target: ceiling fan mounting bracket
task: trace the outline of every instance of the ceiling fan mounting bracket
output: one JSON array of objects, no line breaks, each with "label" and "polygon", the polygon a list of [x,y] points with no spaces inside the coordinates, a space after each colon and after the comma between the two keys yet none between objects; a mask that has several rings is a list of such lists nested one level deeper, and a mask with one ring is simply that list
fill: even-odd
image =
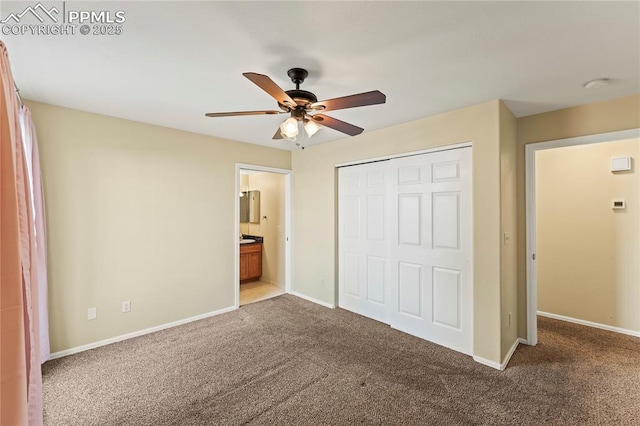
[{"label": "ceiling fan mounting bracket", "polygon": [[308,71],[304,69],[300,68],[292,68],[288,70],[287,74],[291,79],[291,80],[295,85],[296,83],[296,89],[299,89],[300,84],[302,84],[307,77],[308,75]]}]

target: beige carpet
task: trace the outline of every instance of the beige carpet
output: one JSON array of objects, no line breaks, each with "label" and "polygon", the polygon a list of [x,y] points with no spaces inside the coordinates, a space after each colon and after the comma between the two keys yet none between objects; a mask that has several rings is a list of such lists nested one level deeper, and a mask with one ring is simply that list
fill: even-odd
[{"label": "beige carpet", "polygon": [[45,423],[49,425],[343,425],[347,424],[414,425],[520,424],[533,425],[638,425],[640,421],[640,339],[543,318],[539,318],[539,342],[537,347],[520,346],[506,371],[500,372],[474,362],[471,358],[392,329],[387,326],[340,309],[330,310],[287,294],[243,307],[237,311],[45,363],[44,368]]}]

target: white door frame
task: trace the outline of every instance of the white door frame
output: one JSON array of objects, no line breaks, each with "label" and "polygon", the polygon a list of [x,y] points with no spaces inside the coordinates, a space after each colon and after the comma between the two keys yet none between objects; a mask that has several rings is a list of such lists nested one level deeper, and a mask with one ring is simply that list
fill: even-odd
[{"label": "white door frame", "polygon": [[238,195],[240,191],[240,174],[241,170],[246,170],[281,174],[285,175],[285,269],[285,293],[291,293],[291,276],[292,264],[291,260],[292,222],[292,178],[293,174],[292,170],[242,163],[236,163],[235,167],[236,171],[234,198],[235,198],[234,233],[235,237],[234,242],[234,280],[235,308],[238,309],[240,305],[239,294],[239,284],[240,280],[239,273],[239,245],[238,243],[240,235],[239,224],[240,201]]},{"label": "white door frame", "polygon": [[631,139],[640,137],[640,128],[632,129],[549,141],[529,144],[525,145],[526,224],[526,284],[527,306],[527,345],[537,345],[537,277],[535,256],[536,250],[536,190],[535,185],[536,177],[535,162],[536,152],[541,150],[572,146]]}]

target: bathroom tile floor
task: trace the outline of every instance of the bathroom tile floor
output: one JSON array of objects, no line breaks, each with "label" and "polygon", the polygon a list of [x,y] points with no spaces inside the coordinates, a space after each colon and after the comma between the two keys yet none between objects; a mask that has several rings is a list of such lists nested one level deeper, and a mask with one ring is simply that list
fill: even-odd
[{"label": "bathroom tile floor", "polygon": [[258,281],[240,284],[240,306],[244,305],[284,294],[284,290],[276,285],[275,284]]}]

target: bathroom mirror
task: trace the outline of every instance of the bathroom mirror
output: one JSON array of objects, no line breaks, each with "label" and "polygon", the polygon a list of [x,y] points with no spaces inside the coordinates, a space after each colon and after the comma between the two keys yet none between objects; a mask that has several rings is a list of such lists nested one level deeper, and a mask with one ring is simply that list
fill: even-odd
[{"label": "bathroom mirror", "polygon": [[243,191],[242,194],[243,194],[240,198],[240,223],[260,223],[260,191],[254,190],[256,191]]}]

